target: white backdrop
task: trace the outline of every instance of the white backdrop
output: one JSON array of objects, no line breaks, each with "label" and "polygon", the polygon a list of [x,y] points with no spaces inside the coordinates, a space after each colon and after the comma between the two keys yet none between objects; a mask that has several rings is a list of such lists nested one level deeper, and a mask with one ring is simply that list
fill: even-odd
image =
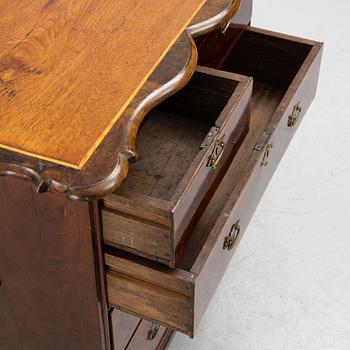
[{"label": "white backdrop", "polygon": [[319,350],[350,350],[350,128],[350,1],[344,0],[327,1],[323,0],[255,0],[252,25],[285,33],[325,42],[325,46],[318,92],[314,101],[270,184],[245,236],[237,250],[236,254],[201,323],[196,339],[192,340],[182,335],[176,335],[170,350]]}]

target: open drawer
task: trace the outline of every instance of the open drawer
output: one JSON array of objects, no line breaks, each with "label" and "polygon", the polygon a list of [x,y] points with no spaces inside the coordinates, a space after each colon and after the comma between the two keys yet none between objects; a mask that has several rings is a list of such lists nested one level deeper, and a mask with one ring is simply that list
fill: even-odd
[{"label": "open drawer", "polygon": [[129,173],[122,185],[116,192],[104,200],[104,206],[102,214],[104,239],[107,244],[166,264],[174,267],[192,227],[200,216],[210,198],[226,171],[248,131],[250,114],[250,102],[252,87],[252,79],[234,74],[202,67],[198,67],[192,79],[185,88],[164,102],[147,116],[140,128],[137,140],[137,149],[139,153],[139,160],[130,166]]},{"label": "open drawer", "polygon": [[174,269],[110,248],[105,253],[108,296],[110,305],[140,316],[184,333],[193,336],[200,320],[260,200],[300,121],[311,102],[316,90],[321,57],[322,45],[318,43],[251,28],[235,29],[231,27],[225,35],[210,34],[201,40],[200,54],[201,64],[216,61],[216,55],[221,55],[221,59],[215,66],[253,76],[254,80],[253,105],[250,130],[231,165],[190,236],[185,248],[178,268]]}]

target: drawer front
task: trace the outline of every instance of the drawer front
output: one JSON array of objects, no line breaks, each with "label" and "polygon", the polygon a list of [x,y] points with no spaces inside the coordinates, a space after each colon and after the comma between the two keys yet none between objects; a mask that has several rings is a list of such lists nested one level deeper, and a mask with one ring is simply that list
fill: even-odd
[{"label": "drawer front", "polygon": [[124,215],[123,214],[105,210],[102,217],[103,223],[103,234],[105,243],[118,247],[124,250],[130,250],[131,252],[138,251],[142,254],[142,252],[146,255],[152,256],[156,261],[161,259],[167,261],[170,259],[170,233],[169,228],[152,222],[142,221],[142,219]]},{"label": "drawer front", "polygon": [[[274,101],[267,103],[264,98],[276,98],[275,94],[266,95],[266,85],[262,90],[262,101],[260,96],[253,98],[253,126],[233,162],[195,229],[185,249],[183,260],[186,260],[188,252],[193,252],[194,258],[189,264],[179,264],[183,267],[172,270],[149,262],[143,259],[137,260],[130,256],[122,256],[117,252],[110,251],[106,253],[108,296],[111,304],[189,335],[194,336],[200,320],[226,269],[272,176],[313,98],[316,90],[322,50],[322,45],[314,44],[283,96],[278,97],[276,107]],[[211,227],[199,249],[194,249],[191,245],[202,238],[207,226]],[[227,203],[222,207],[217,205],[222,202]],[[213,226],[206,223],[210,223],[214,215]],[[288,36],[288,40],[294,39]]]},{"label": "drawer front", "polygon": [[[228,116],[223,125],[217,124],[219,132],[215,139],[220,140],[225,144],[223,152],[218,164],[215,168],[208,166],[208,157],[205,158],[193,177],[189,182],[187,188],[183,190],[181,201],[179,201],[174,211],[174,230],[175,234],[174,241],[174,245],[177,246],[182,237],[185,230],[194,214],[200,215],[200,207],[198,212],[198,204],[201,203],[201,207],[204,209],[218,183],[222,178],[227,170],[249,130],[250,110],[250,101],[252,93],[252,80],[250,79],[248,84],[234,93],[241,98],[232,100],[236,103],[228,105],[224,112]],[[210,154],[214,153],[215,143],[210,149]]]},{"label": "drawer front", "polygon": [[114,350],[125,350],[125,349],[141,323],[141,319],[127,313],[125,313],[119,310],[114,309],[111,313],[110,317],[111,321],[111,331],[113,338]]},{"label": "drawer front", "polygon": [[142,320],[134,335],[130,341],[126,349],[129,350],[137,349],[148,350],[153,350],[157,349],[159,344],[162,340],[166,333],[166,328],[155,323],[150,322],[145,320]]},{"label": "drawer front", "polygon": [[[224,72],[205,67],[197,67],[196,74],[189,86],[170,98],[147,120],[150,124],[144,126],[140,133],[140,160],[121,189],[104,201],[105,209],[102,214],[104,240],[108,245],[175,267],[184,245],[191,231],[234,158],[249,129],[250,111],[250,100],[252,92],[252,79],[232,73]],[[169,133],[168,126],[171,113],[182,118],[178,124],[185,125],[192,118],[195,122],[196,127],[178,127],[181,132],[181,137],[173,130],[177,128],[173,123]],[[158,153],[148,148],[149,139],[157,139],[156,135],[163,134],[158,131],[162,129],[169,140],[161,139]],[[177,171],[182,175],[175,181],[170,175]],[[217,154],[217,161],[208,162]],[[159,117],[152,124],[152,116]],[[159,191],[157,180],[161,185]],[[186,135],[186,130],[192,131]]]}]

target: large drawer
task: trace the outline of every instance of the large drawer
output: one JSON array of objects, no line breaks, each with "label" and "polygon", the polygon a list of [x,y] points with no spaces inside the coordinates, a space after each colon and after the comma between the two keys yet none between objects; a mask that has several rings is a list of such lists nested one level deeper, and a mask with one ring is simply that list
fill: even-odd
[{"label": "large drawer", "polygon": [[107,244],[164,263],[174,268],[191,230],[207,204],[235,155],[248,131],[250,114],[249,105],[252,89],[252,79],[234,74],[199,66],[194,76],[185,88],[164,102],[146,118],[138,133],[137,146],[139,153],[139,160],[130,166],[128,177],[116,192],[104,200],[104,207],[102,213],[104,239]]},{"label": "large drawer", "polygon": [[[275,170],[315,94],[321,58],[322,44],[306,40],[246,27],[238,29],[230,27],[226,35],[213,34],[201,39],[200,56],[202,64],[217,62],[214,66],[254,76],[253,107],[250,130],[240,149],[221,183],[192,233],[186,246],[178,268],[174,269],[110,248],[105,253],[107,269],[107,283],[109,303],[113,306],[174,329],[193,336],[203,313],[217,286]],[[221,60],[216,60],[217,54],[221,54]]]}]

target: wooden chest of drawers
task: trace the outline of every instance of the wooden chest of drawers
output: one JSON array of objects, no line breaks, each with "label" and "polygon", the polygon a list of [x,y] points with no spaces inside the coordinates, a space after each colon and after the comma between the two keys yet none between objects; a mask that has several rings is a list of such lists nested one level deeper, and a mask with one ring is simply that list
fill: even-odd
[{"label": "wooden chest of drawers", "polygon": [[[99,109],[100,95],[93,101],[94,81],[89,81],[89,59],[74,78],[81,79],[79,94],[56,81],[46,86],[49,92],[57,84],[56,93],[70,91],[65,101],[54,101],[57,113],[72,114],[72,126],[84,119],[93,122],[75,133],[85,142],[72,146],[72,152],[65,152],[74,138],[60,137],[48,148],[34,132],[40,123],[48,135],[58,122],[50,115],[51,107],[45,103],[38,107],[48,67],[56,67],[58,74],[66,75],[54,58],[66,39],[58,25],[54,44],[40,31],[32,30],[25,41],[3,58],[0,53],[0,102],[0,119],[9,114],[12,123],[0,130],[0,330],[0,348],[15,350],[22,343],[26,349],[148,349],[165,349],[175,330],[193,337],[200,321],[237,247],[272,176],[311,103],[316,91],[322,51],[321,43],[250,27],[252,1],[194,1],[188,3],[165,30],[172,39],[162,35],[164,47],[159,57],[154,54],[161,48],[159,42],[152,50],[148,50],[143,73],[123,89],[135,87],[126,104],[122,101],[114,70],[104,81],[118,96],[123,108],[111,101]],[[95,17],[81,9],[50,4],[43,8],[37,0],[31,9],[41,25],[54,31],[39,13],[38,9],[60,23],[72,15],[68,27],[80,16]],[[16,124],[16,109],[30,119],[39,107],[49,120],[38,119],[28,130]],[[113,29],[107,25],[108,15],[102,11],[100,15],[106,24],[105,34],[116,40]],[[47,44],[45,53],[35,46],[39,39]],[[146,20],[143,31],[153,35],[153,28]],[[78,33],[83,37],[89,29],[88,20]],[[85,93],[88,98],[79,102],[80,110],[72,105]],[[83,158],[84,146],[95,144]],[[95,140],[97,129],[104,127],[109,124]],[[72,51],[72,60],[84,59]],[[131,56],[124,69],[135,64]],[[101,47],[106,56],[115,52]],[[96,114],[87,114],[92,104]],[[59,17],[64,7],[67,17]],[[31,85],[33,94],[24,90]],[[73,120],[76,113],[80,114],[77,122]],[[28,49],[36,53],[27,57]],[[173,0],[165,6],[175,6]],[[71,36],[77,30],[73,25]]]}]

